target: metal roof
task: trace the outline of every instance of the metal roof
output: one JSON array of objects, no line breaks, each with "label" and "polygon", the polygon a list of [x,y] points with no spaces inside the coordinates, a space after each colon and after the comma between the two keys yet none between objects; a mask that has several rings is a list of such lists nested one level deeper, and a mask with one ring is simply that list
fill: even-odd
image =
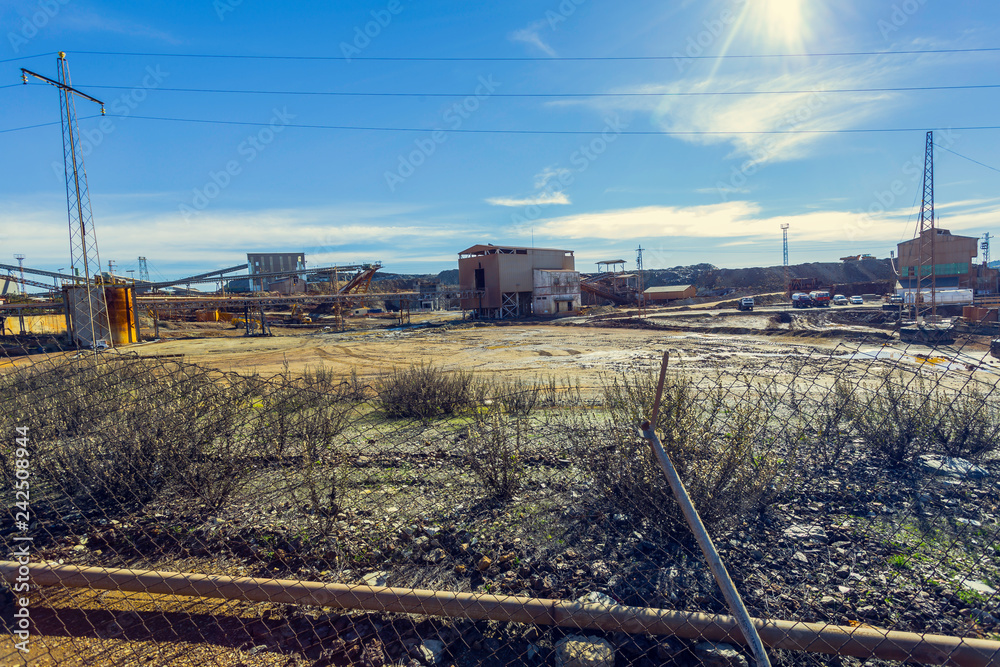
[{"label": "metal roof", "polygon": [[692,288],[692,285],[674,285],[670,286],[650,287],[643,292],[647,293],[659,293],[682,292]]},{"label": "metal roof", "polygon": [[478,244],[457,253],[460,255],[468,255],[481,254],[491,250],[526,250],[554,252],[571,253],[574,251],[561,249],[532,247],[514,246],[505,245],[501,246],[490,244]]}]

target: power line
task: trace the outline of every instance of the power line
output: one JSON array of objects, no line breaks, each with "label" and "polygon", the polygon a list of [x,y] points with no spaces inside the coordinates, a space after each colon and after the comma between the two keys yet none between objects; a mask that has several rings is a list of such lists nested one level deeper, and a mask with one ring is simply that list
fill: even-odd
[{"label": "power line", "polygon": [[993,171],[1000,172],[1000,169],[991,166],[969,157],[961,154],[948,148],[935,143],[934,145],[941,149],[974,163],[984,167]]},{"label": "power line", "polygon": [[0,63],[12,62],[30,59],[41,57],[57,55],[57,52],[49,52],[28,56],[19,57],[0,60]]},{"label": "power line", "polygon": [[[984,48],[867,51],[772,54],[730,54],[687,56],[607,56],[531,57],[527,56],[511,57],[429,57],[425,56],[405,57],[385,57],[367,56],[351,57],[350,61],[427,62],[528,62],[551,61],[555,62],[578,61],[642,61],[744,59],[881,56],[974,53],[988,53],[1000,51],[1000,47],[982,47]],[[348,60],[343,56],[266,55],[244,54],[188,54],[143,52],[75,51],[76,54],[109,56],[169,57],[213,59],[249,59],[272,60],[329,61]]]},{"label": "power line", "polygon": [[[615,135],[656,136],[772,135],[887,133],[927,131],[927,128],[911,128],[890,127],[886,128],[856,128],[813,130],[657,130],[618,131]],[[459,128],[446,130],[452,133],[485,134],[568,135],[604,135],[608,130],[544,130],[522,129],[475,129]],[[103,117],[139,120],[259,127],[271,127],[272,123],[266,122],[128,115],[107,114]],[[287,123],[280,126],[302,129],[316,129],[358,131],[402,132],[429,132],[436,128],[310,124]],[[939,131],[975,131],[1000,129],[997,125],[930,128]],[[0,134],[26,130],[58,124],[58,120],[32,125],[0,130]],[[995,171],[1000,170],[946,148],[940,147],[958,156]],[[80,118],[86,120],[103,116],[96,114]]]},{"label": "power line", "polygon": [[[1000,84],[966,84],[959,85],[859,88],[827,89],[708,91],[589,93],[492,93],[489,97],[528,98],[584,98],[607,97],[660,97],[683,96],[718,96],[863,93],[995,89],[1000,88]],[[276,95],[370,97],[467,97],[469,92],[364,92],[342,91],[296,91],[232,89],[178,88],[156,88],[157,91],[194,93]],[[97,89],[120,90],[131,90],[136,86],[88,85],[80,87]],[[13,86],[0,86],[4,88]]]},{"label": "power line", "polygon": [[[62,121],[54,121],[27,126],[0,130],[0,133],[7,133],[20,131],[55,125],[60,125]],[[100,116],[90,116],[79,119],[84,120],[91,118],[98,117]]]},{"label": "power line", "polygon": [[[895,132],[926,132],[928,128],[855,128],[851,129],[816,130],[762,130],[748,131],[744,130],[662,131],[655,130],[619,131],[615,135],[660,136],[744,135],[828,134],[876,133]],[[609,130],[534,130],[512,129],[475,129],[460,128],[446,130],[450,133],[485,134],[569,135],[600,135],[607,134]],[[280,126],[293,128],[396,132],[433,132],[433,128],[304,124],[289,123]],[[148,116],[126,115],[119,116],[109,113],[109,117],[159,121],[265,127],[271,127],[273,123],[259,122],[161,117]],[[941,131],[949,130],[958,131],[997,130],[1000,126],[983,126],[932,128]]]},{"label": "power line", "polygon": [[[813,130],[658,130],[617,131],[614,135],[649,136],[707,136],[754,135],[841,134],[926,132],[928,128],[891,128],[860,128]],[[550,135],[579,135],[590,136],[607,134],[609,130],[544,130],[522,129],[477,129],[459,128],[445,130],[450,133],[479,134]],[[257,127],[272,127],[274,123],[245,121],[107,114],[108,118],[187,123]],[[280,126],[293,128],[352,131],[397,132],[431,132],[436,128],[310,124],[287,123]],[[998,125],[969,126],[930,128],[939,131],[975,131],[1000,129]],[[58,124],[58,121],[1,130],[1,134]],[[100,118],[99,114],[80,119]]]}]

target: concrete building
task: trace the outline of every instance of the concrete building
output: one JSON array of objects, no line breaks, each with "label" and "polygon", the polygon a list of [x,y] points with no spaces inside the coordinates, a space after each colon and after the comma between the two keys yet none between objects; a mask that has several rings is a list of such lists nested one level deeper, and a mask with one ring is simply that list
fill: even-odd
[{"label": "concrete building", "polygon": [[21,294],[23,289],[20,283],[16,281],[13,276],[0,276],[0,295],[5,295],[3,296]]},{"label": "concrete building", "polygon": [[933,275],[937,290],[973,289],[976,293],[997,293],[998,270],[985,268],[975,262],[978,252],[979,238],[951,234],[949,230],[939,228],[934,230],[928,230],[920,237],[898,244],[899,281],[901,293],[905,295],[918,289],[929,290],[931,285],[931,269],[929,265],[921,267],[921,243],[929,241],[928,235],[933,233],[934,261]]},{"label": "concrete building", "polygon": [[[290,271],[300,271],[305,272],[306,263],[304,253],[247,253],[248,272],[252,275]],[[269,286],[270,282],[277,281],[277,277],[253,280],[253,289],[263,291]]]},{"label": "concrete building", "polygon": [[306,281],[297,275],[294,275],[276,279],[271,279],[268,287],[268,291],[277,292],[278,294],[286,296],[294,294],[306,294]]},{"label": "concrete building", "polygon": [[[484,292],[481,297],[461,299],[461,309],[475,312],[478,317],[493,319],[505,319],[565,312],[569,309],[578,309],[580,304],[579,275],[576,271],[573,251],[556,249],[485,245],[479,244],[459,252],[459,282],[461,290],[476,290]],[[556,312],[556,302],[560,304]]]},{"label": "concrete building", "polygon": [[694,297],[698,294],[696,287],[692,285],[675,285],[669,286],[650,287],[644,291],[644,297],[647,302],[680,300]]},{"label": "concrete building", "polygon": [[535,269],[533,273],[533,281],[534,285],[532,307],[533,314],[541,316],[550,315],[555,315],[579,310],[581,306],[581,298],[580,275],[575,271]]}]

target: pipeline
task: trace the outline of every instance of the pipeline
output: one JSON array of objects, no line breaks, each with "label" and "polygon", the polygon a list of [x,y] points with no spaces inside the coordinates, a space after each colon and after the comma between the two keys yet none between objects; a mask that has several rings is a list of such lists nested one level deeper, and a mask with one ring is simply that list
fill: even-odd
[{"label": "pipeline", "polygon": [[[734,617],[618,605],[609,606],[562,600],[297,581],[64,565],[21,565],[14,561],[0,561],[0,578],[12,583],[24,566],[33,585],[204,597],[221,599],[307,605],[375,612],[412,614],[633,633],[663,635],[720,642],[746,643]],[[868,626],[849,627],[775,620],[752,619],[764,644],[772,648],[960,667],[983,667],[1000,665],[1000,642],[938,635],[890,631]]]}]

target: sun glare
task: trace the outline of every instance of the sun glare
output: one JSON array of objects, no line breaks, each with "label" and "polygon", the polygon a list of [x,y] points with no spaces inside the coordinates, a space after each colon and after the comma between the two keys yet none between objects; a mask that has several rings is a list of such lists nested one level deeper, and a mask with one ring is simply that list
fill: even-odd
[{"label": "sun glare", "polygon": [[807,42],[808,25],[806,21],[806,0],[757,0],[753,5],[758,13],[757,20],[759,34],[764,34],[769,45],[773,47],[782,47],[790,49],[799,49]]}]

